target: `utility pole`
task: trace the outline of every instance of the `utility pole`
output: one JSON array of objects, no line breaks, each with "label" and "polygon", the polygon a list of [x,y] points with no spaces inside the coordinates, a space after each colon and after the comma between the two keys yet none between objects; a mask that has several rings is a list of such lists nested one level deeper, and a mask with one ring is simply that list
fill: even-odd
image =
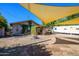
[{"label": "utility pole", "polygon": [[[31,26],[32,22],[30,21],[29,21],[30,33],[31,35]],[[28,3],[28,10],[31,11],[30,3]],[[30,15],[28,15],[28,19],[30,19]]]}]

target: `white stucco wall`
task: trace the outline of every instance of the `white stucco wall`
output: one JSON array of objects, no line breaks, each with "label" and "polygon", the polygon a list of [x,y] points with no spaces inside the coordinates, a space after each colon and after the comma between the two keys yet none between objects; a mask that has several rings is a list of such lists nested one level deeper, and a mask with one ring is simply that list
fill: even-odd
[{"label": "white stucco wall", "polygon": [[76,26],[55,26],[52,31],[62,33],[68,33],[79,34],[79,25],[74,25]]}]

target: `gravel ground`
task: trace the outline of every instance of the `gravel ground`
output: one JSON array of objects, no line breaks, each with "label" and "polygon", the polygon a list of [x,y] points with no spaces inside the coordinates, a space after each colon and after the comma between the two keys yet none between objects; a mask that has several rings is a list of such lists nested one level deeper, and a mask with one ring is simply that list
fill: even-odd
[{"label": "gravel ground", "polygon": [[60,39],[56,39],[54,35],[45,35],[47,36],[41,35],[43,36],[39,35],[38,37],[40,37],[38,39],[34,39],[33,36],[29,36],[31,35],[27,36],[23,36],[17,37],[1,38],[0,41],[0,55],[3,56],[55,56],[53,55],[58,56],[79,56],[79,44],[74,44],[76,43],[64,41]]}]

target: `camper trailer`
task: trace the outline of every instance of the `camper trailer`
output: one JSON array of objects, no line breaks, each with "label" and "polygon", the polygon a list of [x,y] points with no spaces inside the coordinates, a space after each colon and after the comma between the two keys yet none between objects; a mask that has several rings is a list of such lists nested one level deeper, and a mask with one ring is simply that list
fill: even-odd
[{"label": "camper trailer", "polygon": [[72,26],[54,26],[52,30],[56,33],[57,32],[58,33],[71,34],[77,34],[78,36],[79,32],[79,25],[74,25]]}]

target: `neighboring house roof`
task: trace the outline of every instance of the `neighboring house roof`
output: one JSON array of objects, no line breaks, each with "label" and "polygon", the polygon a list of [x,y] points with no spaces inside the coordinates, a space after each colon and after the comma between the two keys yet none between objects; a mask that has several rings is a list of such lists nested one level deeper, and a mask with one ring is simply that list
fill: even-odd
[{"label": "neighboring house roof", "polygon": [[32,22],[37,25],[39,26],[43,26],[37,23],[32,20],[27,20],[25,21],[24,21],[12,23],[10,25],[18,24],[22,24],[26,22]]}]

